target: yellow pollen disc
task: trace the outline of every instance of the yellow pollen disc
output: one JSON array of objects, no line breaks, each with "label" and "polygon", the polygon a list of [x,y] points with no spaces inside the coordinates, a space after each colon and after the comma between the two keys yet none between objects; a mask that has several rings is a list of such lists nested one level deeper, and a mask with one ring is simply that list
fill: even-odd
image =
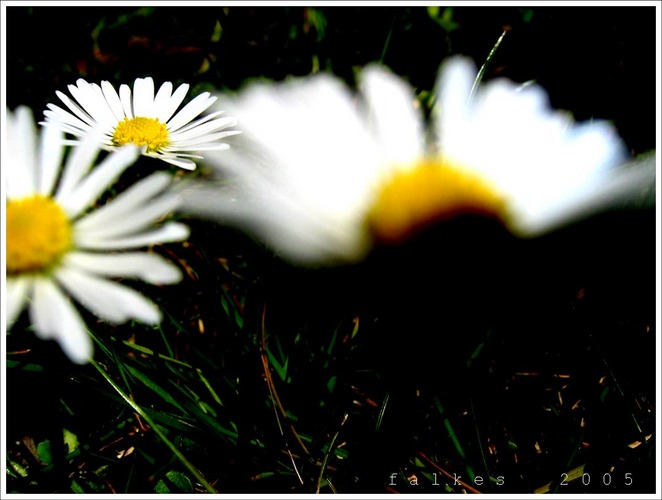
[{"label": "yellow pollen disc", "polygon": [[122,146],[131,143],[142,147],[146,146],[148,152],[154,152],[159,151],[169,145],[169,134],[165,124],[154,118],[141,117],[129,118],[125,117],[116,127],[112,137],[112,141],[115,146]]},{"label": "yellow pollen disc", "polygon": [[72,225],[62,208],[52,198],[38,195],[17,200],[8,200],[6,208],[6,234],[7,238],[6,249],[7,273],[11,274],[37,272],[46,270],[58,262],[72,247]]},{"label": "yellow pollen disc", "polygon": [[368,215],[368,224],[371,232],[377,240],[392,243],[400,242],[417,230],[435,221],[449,219],[455,216],[474,214],[500,219],[504,212],[505,201],[502,196],[483,179],[477,175],[440,160],[425,160],[420,162],[413,168],[396,172],[382,187],[373,206]]}]

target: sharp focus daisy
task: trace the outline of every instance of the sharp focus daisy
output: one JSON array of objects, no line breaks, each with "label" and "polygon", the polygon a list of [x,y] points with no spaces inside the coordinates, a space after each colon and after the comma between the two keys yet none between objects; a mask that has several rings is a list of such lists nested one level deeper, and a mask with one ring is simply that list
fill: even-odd
[{"label": "sharp focus daisy", "polygon": [[610,204],[622,201],[654,183],[654,169],[621,168],[627,152],[613,126],[601,120],[577,125],[568,114],[550,110],[544,90],[536,85],[522,86],[501,78],[487,83],[472,92],[477,72],[472,62],[460,56],[449,59],[440,71],[436,92],[439,101],[427,128],[411,87],[384,68],[373,64],[361,71],[359,93],[353,93],[339,79],[322,74],[280,83],[256,83],[223,103],[238,120],[243,133],[227,153],[207,158],[223,178],[196,184],[184,195],[181,210],[247,228],[290,259],[305,263],[360,260],[375,243],[399,243],[424,225],[467,212],[496,218],[517,236],[528,237],[539,235]]},{"label": "sharp focus daisy", "polygon": [[218,99],[206,92],[197,96],[177,112],[189,89],[189,84],[180,85],[173,93],[173,83],[165,82],[156,93],[152,77],[136,79],[132,90],[125,84],[120,85],[119,94],[109,82],[103,80],[100,86],[81,79],[68,87],[73,99],[61,92],[55,93],[69,110],[48,103],[45,113],[47,125],[56,124],[66,132],[81,140],[99,125],[103,128],[104,133],[99,146],[110,150],[129,144],[135,144],[141,148],[142,154],[162,160],[182,168],[192,170],[197,166],[192,159],[202,159],[198,152],[225,150],[230,146],[220,140],[239,132],[226,129],[235,125],[236,121],[233,117],[221,117],[221,110],[199,117],[206,110]]},{"label": "sharp focus daisy", "polygon": [[99,151],[97,133],[93,132],[64,158],[66,146],[62,142],[62,131],[48,126],[37,135],[31,111],[20,106],[14,113],[7,112],[6,142],[3,148],[3,171],[6,190],[6,220],[7,324],[9,329],[26,307],[36,335],[44,339],[55,339],[73,362],[84,363],[92,356],[92,342],[72,298],[97,316],[112,323],[121,323],[132,319],[149,324],[158,324],[162,315],[155,304],[131,288],[116,282],[111,278],[136,279],[151,284],[169,284],[181,280],[180,270],[161,256],[138,249],[149,245],[182,240],[188,237],[188,226],[175,222],[156,223],[176,205],[176,196],[170,190],[171,176],[164,172],[149,175],[98,208],[92,207],[128,166],[136,160],[140,149],[130,145],[111,153],[91,170]]}]

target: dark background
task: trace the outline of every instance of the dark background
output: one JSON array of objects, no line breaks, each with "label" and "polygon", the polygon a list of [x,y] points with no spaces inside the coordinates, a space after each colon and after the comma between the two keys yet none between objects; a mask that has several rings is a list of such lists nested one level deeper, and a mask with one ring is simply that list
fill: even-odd
[{"label": "dark background", "polygon": [[[9,108],[22,104],[39,107],[55,100],[54,89],[62,90],[81,76],[91,81],[123,82],[150,75],[158,81],[188,82],[235,90],[248,79],[262,77],[281,79],[289,75],[307,75],[312,69],[312,56],[318,57],[320,69],[328,69],[351,82],[356,67],[380,59],[419,89],[431,90],[439,63],[450,54],[467,54],[481,64],[505,27],[511,28],[488,70],[486,79],[500,74],[517,81],[536,80],[548,90],[553,107],[571,110],[578,119],[603,118],[613,120],[631,148],[638,152],[654,147],[655,37],[655,7],[546,7],[526,8],[504,7],[454,7],[451,24],[445,29],[431,19],[425,7],[315,7],[325,20],[321,23],[304,7],[160,7],[152,8],[70,7],[7,8],[7,96]],[[222,29],[219,40],[211,40],[217,21]],[[205,58],[211,65],[201,72]]]}]

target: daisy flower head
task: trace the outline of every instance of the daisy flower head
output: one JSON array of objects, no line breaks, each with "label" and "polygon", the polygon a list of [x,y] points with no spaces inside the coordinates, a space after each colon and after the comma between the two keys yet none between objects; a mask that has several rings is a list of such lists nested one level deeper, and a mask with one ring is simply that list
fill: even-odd
[{"label": "daisy flower head", "polygon": [[181,210],[250,230],[291,260],[310,264],[360,260],[377,243],[399,243],[427,224],[464,214],[476,214],[497,219],[518,237],[536,236],[613,203],[631,197],[654,181],[654,169],[619,168],[627,157],[625,147],[612,125],[602,121],[578,125],[566,114],[549,109],[546,92],[536,84],[525,87],[504,79],[491,81],[473,90],[477,70],[469,59],[457,55],[442,65],[437,82],[438,110],[426,124],[412,88],[406,82],[380,65],[369,65],[361,71],[357,94],[332,75],[320,74],[279,83],[255,83],[237,95],[226,97],[225,106],[238,120],[242,133],[229,152],[207,158],[223,180],[194,183],[182,198]]},{"label": "daisy flower head", "polygon": [[112,278],[137,279],[150,284],[169,284],[181,280],[180,270],[161,256],[137,249],[149,245],[183,240],[188,236],[188,227],[176,222],[154,224],[176,206],[176,196],[169,189],[172,176],[162,171],[148,176],[97,208],[92,207],[114,182],[138,156],[139,148],[129,145],[112,152],[92,168],[99,151],[98,140],[101,131],[94,131],[66,155],[61,129],[46,126],[37,134],[31,110],[20,106],[14,113],[7,111],[5,146],[3,150],[3,174],[6,191],[6,289],[7,325],[8,331],[24,309],[28,309],[30,321],[38,338],[56,340],[70,360],[81,364],[90,359],[94,349],[83,320],[72,299],[100,318],[116,324],[132,319],[149,324],[160,323],[161,313],[155,304],[131,288],[115,282]]},{"label": "daisy flower head", "polygon": [[144,155],[156,158],[185,169],[192,170],[197,167],[192,159],[202,159],[198,152],[225,150],[230,146],[220,140],[239,132],[227,129],[237,124],[235,118],[220,116],[225,112],[221,110],[199,117],[218,99],[207,92],[198,95],[177,112],[189,89],[189,84],[182,84],[173,93],[173,83],[165,82],[156,93],[153,78],[136,78],[132,89],[126,84],[120,85],[119,94],[109,82],[103,80],[100,85],[78,79],[75,85],[67,86],[74,99],[59,91],[55,93],[68,109],[52,104],[47,105],[45,124],[59,126],[66,132],[75,136],[74,143],[83,139],[97,126],[101,126],[104,132],[99,145],[105,149],[112,150],[127,144],[136,144]]}]

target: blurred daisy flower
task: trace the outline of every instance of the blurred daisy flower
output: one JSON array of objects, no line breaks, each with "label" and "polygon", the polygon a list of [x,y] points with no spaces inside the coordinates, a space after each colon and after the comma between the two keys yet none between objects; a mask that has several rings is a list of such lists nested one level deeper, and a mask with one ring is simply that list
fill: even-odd
[{"label": "blurred daisy flower", "polygon": [[181,210],[226,223],[237,224],[255,233],[286,257],[304,264],[359,260],[377,243],[398,243],[429,223],[462,214],[478,214],[498,219],[516,236],[533,237],[632,196],[654,183],[654,168],[619,168],[627,157],[625,147],[613,127],[602,120],[576,125],[568,114],[549,110],[546,92],[537,85],[522,86],[501,78],[473,89],[477,71],[471,61],[458,55],[446,61],[440,72],[435,93],[440,100],[427,128],[411,87],[381,66],[371,65],[361,71],[357,96],[335,77],[321,74],[274,84],[257,83],[225,101],[226,108],[238,118],[242,133],[227,153],[207,158],[222,179],[193,183],[183,196]]},{"label": "blurred daisy flower", "polygon": [[33,117],[29,108],[20,107],[13,113],[7,112],[6,140],[3,149],[3,171],[6,190],[6,215],[7,329],[11,327],[24,308],[28,308],[30,320],[37,336],[43,339],[55,339],[71,360],[83,364],[92,356],[93,346],[84,323],[70,297],[100,318],[116,324],[132,319],[149,324],[159,324],[162,315],[156,305],[129,287],[117,283],[110,278],[138,279],[150,284],[169,284],[179,282],[182,274],[176,266],[156,254],[132,250],[149,245],[184,240],[189,234],[187,226],[176,222],[156,223],[176,205],[175,195],[168,191],[172,176],[163,172],[152,174],[97,208],[93,206],[114,181],[136,160],[140,150],[134,146],[127,146],[111,153],[91,170],[99,151],[97,132],[93,132],[64,158],[65,146],[62,141],[62,131],[55,127],[45,127],[39,136],[36,132]]},{"label": "blurred daisy flower", "polygon": [[132,91],[126,83],[121,85],[118,93],[108,81],[102,81],[101,86],[79,79],[76,85],[68,85],[73,100],[60,91],[55,93],[69,110],[48,103],[45,113],[47,126],[54,123],[78,138],[74,143],[85,138],[96,126],[102,126],[104,134],[100,141],[100,147],[110,150],[129,144],[140,146],[142,154],[159,159],[188,170],[194,170],[196,165],[192,159],[203,159],[197,152],[228,149],[228,145],[219,140],[239,132],[226,130],[237,123],[233,117],[220,117],[224,111],[219,111],[197,118],[217,100],[207,92],[197,96],[176,113],[177,109],[183,101],[189,88],[188,84],[180,85],[173,94],[173,83],[165,82],[155,94],[153,78],[136,78]]}]

